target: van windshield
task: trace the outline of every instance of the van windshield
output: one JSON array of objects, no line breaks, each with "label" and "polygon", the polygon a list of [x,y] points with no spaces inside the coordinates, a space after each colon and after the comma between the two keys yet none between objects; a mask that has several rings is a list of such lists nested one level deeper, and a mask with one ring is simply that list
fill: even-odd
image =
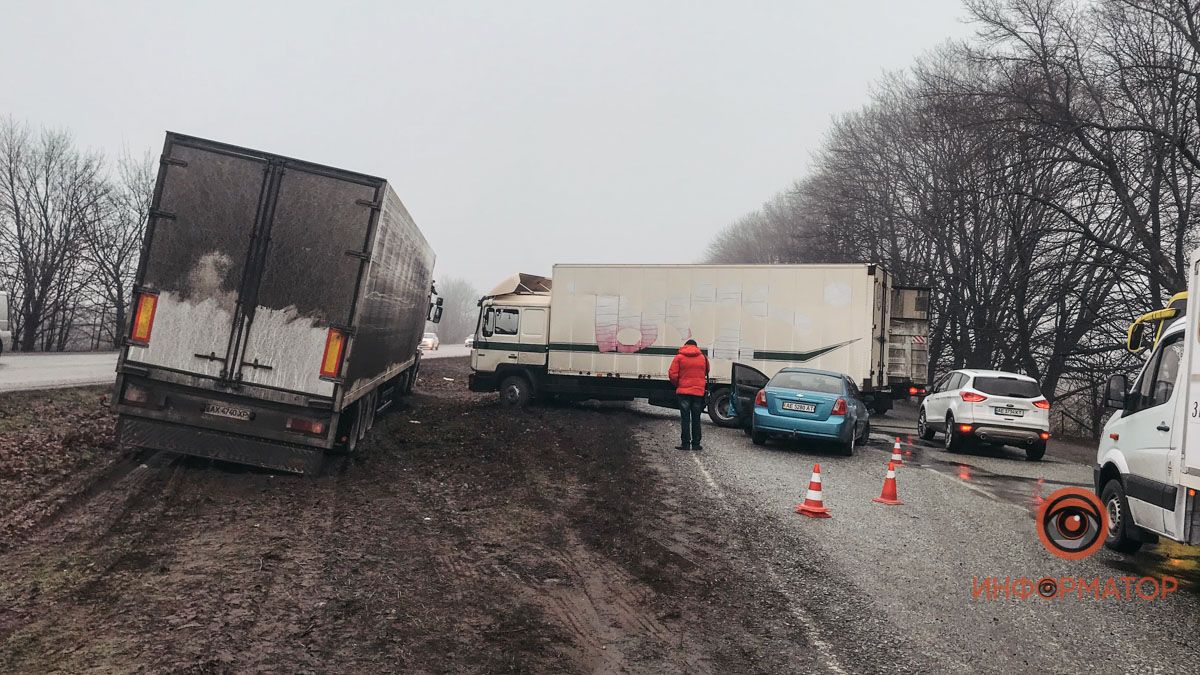
[{"label": "van windshield", "polygon": [[771,379],[767,386],[813,392],[835,394],[844,394],[842,379],[835,376],[816,373],[798,372],[779,372]]},{"label": "van windshield", "polygon": [[1002,396],[1018,398],[1040,398],[1042,395],[1037,382],[1009,377],[981,377],[975,378],[971,386],[984,393],[996,396]]}]

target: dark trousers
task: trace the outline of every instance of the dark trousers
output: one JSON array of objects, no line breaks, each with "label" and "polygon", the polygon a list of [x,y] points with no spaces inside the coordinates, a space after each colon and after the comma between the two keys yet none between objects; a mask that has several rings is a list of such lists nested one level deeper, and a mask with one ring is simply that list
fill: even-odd
[{"label": "dark trousers", "polygon": [[701,442],[701,429],[700,418],[704,405],[704,396],[682,395],[681,393],[678,397],[681,417],[681,444],[685,446],[699,446]]}]

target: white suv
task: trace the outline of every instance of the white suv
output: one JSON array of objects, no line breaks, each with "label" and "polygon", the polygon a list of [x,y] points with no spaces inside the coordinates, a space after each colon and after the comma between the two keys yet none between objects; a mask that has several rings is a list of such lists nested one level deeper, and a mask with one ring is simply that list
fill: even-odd
[{"label": "white suv", "polygon": [[933,440],[936,432],[943,431],[947,451],[959,452],[973,440],[1024,447],[1028,460],[1040,460],[1044,455],[1049,434],[1049,404],[1036,381],[1024,375],[992,370],[955,370],[940,378],[921,403],[918,419],[918,433],[922,439]]}]

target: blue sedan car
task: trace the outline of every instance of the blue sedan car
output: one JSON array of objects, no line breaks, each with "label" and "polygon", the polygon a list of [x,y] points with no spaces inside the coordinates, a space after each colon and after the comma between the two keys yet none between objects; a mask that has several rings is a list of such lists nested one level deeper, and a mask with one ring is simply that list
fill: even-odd
[{"label": "blue sedan car", "polygon": [[755,445],[763,445],[771,437],[830,441],[838,444],[844,455],[853,455],[857,443],[867,440],[870,432],[870,414],[857,387],[847,376],[840,373],[804,368],[784,368],[768,380],[761,372],[740,364],[733,364],[733,380],[737,392],[731,403]]}]

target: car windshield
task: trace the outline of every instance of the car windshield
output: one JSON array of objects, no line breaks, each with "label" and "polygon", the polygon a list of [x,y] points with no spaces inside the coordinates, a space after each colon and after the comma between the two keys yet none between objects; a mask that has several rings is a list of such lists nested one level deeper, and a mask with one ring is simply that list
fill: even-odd
[{"label": "car windshield", "polygon": [[1019,398],[1040,398],[1042,395],[1038,384],[1034,381],[1019,379],[1011,377],[976,377],[972,383],[972,387],[986,394]]},{"label": "car windshield", "polygon": [[821,393],[838,394],[844,393],[842,379],[836,376],[809,372],[789,372],[785,371],[777,374],[769,381],[768,386]]}]

